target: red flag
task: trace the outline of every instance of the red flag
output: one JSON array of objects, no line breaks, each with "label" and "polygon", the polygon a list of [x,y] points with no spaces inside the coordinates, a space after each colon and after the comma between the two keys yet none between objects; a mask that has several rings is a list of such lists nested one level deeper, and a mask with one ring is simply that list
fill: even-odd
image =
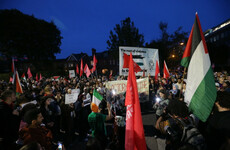
[{"label": "red flag", "polygon": [[127,89],[125,103],[126,108],[127,106],[126,115],[126,124],[125,143],[125,149],[128,150],[146,150],[146,144],[143,126],[141,112],[139,98],[137,86],[136,79],[134,71],[134,62],[132,58],[132,53],[130,53],[129,70],[129,72],[127,84]]},{"label": "red flag", "polygon": [[32,74],[29,67],[28,68],[27,74],[29,79],[32,77]]},{"label": "red flag", "polygon": [[156,60],[156,64],[155,73],[155,81],[159,80],[158,79],[158,76],[160,72],[158,62],[158,60]]},{"label": "red flag", "polygon": [[83,72],[83,60],[81,59],[80,74],[80,78],[82,76]]},{"label": "red flag", "polygon": [[23,92],[19,78],[18,72],[16,70],[16,93],[23,93]]},{"label": "red flag", "polygon": [[[123,53],[124,55],[123,54],[123,59],[124,63],[123,64],[123,68],[129,68],[129,62],[130,56],[125,53]],[[136,73],[142,70],[138,64],[135,64],[137,63],[133,61],[134,65],[134,72]]]},{"label": "red flag", "polygon": [[97,58],[96,60],[95,53],[93,59],[93,64],[92,73],[96,70]]},{"label": "red flag", "polygon": [[111,79],[113,71],[114,70],[110,70],[109,80],[110,79]]},{"label": "red flag", "polygon": [[167,79],[169,77],[169,73],[165,60],[164,63],[164,73],[163,78]]},{"label": "red flag", "polygon": [[86,67],[85,71],[84,71],[88,79],[89,75],[90,77],[91,72],[87,64],[86,63]]},{"label": "red flag", "polygon": [[36,72],[36,80],[38,83],[38,74]]},{"label": "red flag", "polygon": [[79,68],[77,63],[76,68],[76,73],[79,74]]},{"label": "red flag", "polygon": [[129,55],[128,55],[125,53],[123,53],[123,68],[129,68],[129,62],[130,58]]},{"label": "red flag", "polygon": [[85,64],[84,71],[85,75],[87,72],[87,70],[88,66],[89,65]]},{"label": "red flag", "polygon": [[38,80],[42,80],[42,76],[40,72],[40,79]]},{"label": "red flag", "polygon": [[187,68],[189,64],[191,55],[192,40],[193,35],[193,31],[194,27],[193,26],[188,40],[188,41],[185,49],[183,55],[181,62],[181,66],[183,66]]},{"label": "red flag", "polygon": [[12,82],[13,80],[12,76],[11,78],[10,76],[9,82]]},{"label": "red flag", "polygon": [[21,77],[21,78],[25,79],[25,73],[23,73]]}]

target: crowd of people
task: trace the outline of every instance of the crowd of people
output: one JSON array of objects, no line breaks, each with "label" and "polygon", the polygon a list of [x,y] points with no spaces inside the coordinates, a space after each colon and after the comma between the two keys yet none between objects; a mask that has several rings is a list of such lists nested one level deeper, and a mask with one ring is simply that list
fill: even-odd
[{"label": "crowd of people", "polygon": [[[80,149],[80,147],[75,148],[73,144],[76,140],[84,144],[83,149],[96,149],[100,150],[105,149],[124,149],[124,126],[119,128],[116,115],[125,117],[125,108],[124,103],[125,99],[125,95],[115,96],[110,89],[105,89],[105,82],[116,80],[125,80],[128,78],[121,76],[113,77],[109,79],[105,76],[93,76],[89,78],[84,77],[68,78],[60,77],[59,79],[49,78],[44,78],[40,81],[36,81],[31,78],[26,80],[21,79],[23,94],[14,93],[15,89],[14,84],[0,81],[0,92],[1,96],[0,109],[0,149],[19,149],[23,150],[34,149],[45,149],[49,150],[61,148],[64,149]],[[156,81],[153,77],[149,76],[149,99],[153,105],[157,120],[155,124],[155,138],[166,138],[166,149],[197,149],[219,149],[229,146],[230,132],[230,76],[225,72],[218,72],[214,74],[218,96],[212,112],[206,124],[201,122],[195,116],[190,113],[187,106],[183,101],[184,95],[186,88],[186,80],[182,78],[182,72],[173,72],[168,80],[160,77]],[[92,101],[94,89],[104,97],[99,107],[92,105],[85,105],[83,100],[88,99]],[[65,104],[65,94],[71,94],[73,90],[78,91],[79,95],[75,103]],[[189,137],[184,136],[191,132],[196,134]],[[111,123],[110,127],[106,126],[104,122]]]}]

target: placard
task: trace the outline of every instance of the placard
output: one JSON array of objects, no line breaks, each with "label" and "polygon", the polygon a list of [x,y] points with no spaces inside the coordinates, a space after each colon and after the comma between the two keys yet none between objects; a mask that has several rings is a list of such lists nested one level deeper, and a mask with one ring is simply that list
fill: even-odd
[{"label": "placard", "polygon": [[65,94],[65,104],[68,104],[73,103],[77,101],[79,93],[78,95],[78,93],[74,93],[72,94]]}]

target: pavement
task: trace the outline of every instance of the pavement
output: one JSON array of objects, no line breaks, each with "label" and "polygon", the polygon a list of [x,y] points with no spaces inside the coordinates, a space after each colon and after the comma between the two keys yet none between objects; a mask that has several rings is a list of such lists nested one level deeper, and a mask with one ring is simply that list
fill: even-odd
[{"label": "pavement", "polygon": [[144,127],[146,143],[147,145],[147,150],[165,150],[165,140],[158,138],[154,138],[154,126],[156,122],[156,116],[152,108],[152,104],[149,102],[148,102],[141,105],[142,113],[143,127]]}]

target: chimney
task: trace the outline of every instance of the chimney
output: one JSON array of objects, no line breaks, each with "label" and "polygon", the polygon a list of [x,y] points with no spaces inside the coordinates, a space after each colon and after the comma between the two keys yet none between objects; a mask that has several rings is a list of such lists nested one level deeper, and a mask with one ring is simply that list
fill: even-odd
[{"label": "chimney", "polygon": [[92,57],[93,57],[95,53],[96,55],[96,49],[94,48],[92,48]]}]

